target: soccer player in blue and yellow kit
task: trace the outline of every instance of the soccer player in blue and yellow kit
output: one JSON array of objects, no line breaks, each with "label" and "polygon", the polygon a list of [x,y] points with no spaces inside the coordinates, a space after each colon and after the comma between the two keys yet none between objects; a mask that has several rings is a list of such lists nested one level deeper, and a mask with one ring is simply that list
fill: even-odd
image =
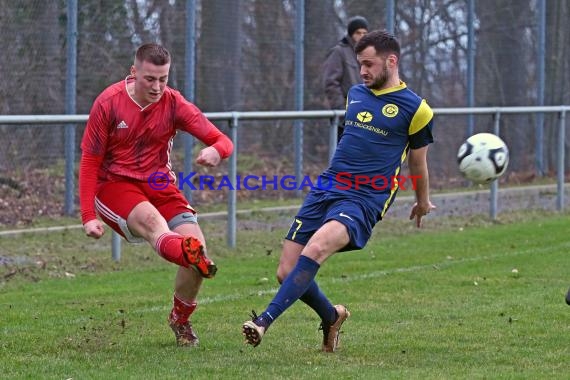
[{"label": "soccer player in blue and yellow kit", "polygon": [[[411,210],[410,218],[420,227],[422,218],[434,208],[429,198],[429,185],[427,159],[428,145],[433,142],[432,131],[433,112],[424,100],[409,89],[399,76],[400,45],[397,39],[387,31],[373,31],[362,37],[355,47],[364,84],[353,86],[348,93],[345,120],[345,130],[329,168],[322,172],[319,183],[328,185],[311,190],[286,236],[277,273],[281,287],[264,312],[243,324],[242,331],[248,344],[257,346],[271,324],[290,306],[299,299],[314,309],[322,320],[323,336],[322,350],[326,352],[333,352],[337,349],[340,327],[350,314],[345,305],[332,305],[321,291],[314,279],[322,263],[335,253],[341,251],[362,249],[370,237],[374,225],[382,219],[394,199],[402,179],[399,175],[401,166],[407,157],[410,175],[414,179],[416,201]],[[389,178],[396,178],[388,187],[384,182]]]}]

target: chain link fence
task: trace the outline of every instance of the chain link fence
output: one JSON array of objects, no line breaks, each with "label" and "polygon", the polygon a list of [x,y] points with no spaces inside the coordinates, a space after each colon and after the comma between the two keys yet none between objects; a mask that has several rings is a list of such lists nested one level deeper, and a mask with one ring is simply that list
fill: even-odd
[{"label": "chain link fence", "polygon": [[[109,84],[122,80],[128,74],[136,48],[143,42],[158,42],[166,45],[173,55],[169,85],[183,92],[191,86],[194,90],[193,100],[204,112],[295,110],[295,40],[295,17],[302,11],[305,19],[303,41],[304,69],[303,102],[306,110],[327,109],[320,71],[327,51],[344,35],[346,19],[358,14],[366,16],[372,29],[387,27],[387,7],[394,6],[394,31],[403,45],[401,74],[409,87],[427,99],[432,107],[464,107],[467,99],[468,15],[470,1],[310,0],[217,0],[201,1],[163,0],[145,1],[78,0],[76,113],[87,114],[94,99]],[[0,0],[0,37],[5,43],[4,53],[0,57],[0,115],[65,114],[66,58],[68,10],[66,1]],[[540,77],[537,73],[539,54],[539,1],[481,0],[475,2],[474,26],[475,30],[475,106],[529,106],[537,104]],[[0,207],[23,199],[18,218],[3,217],[0,224],[26,223],[39,213],[49,215],[61,213],[64,182],[64,125],[0,125]],[[294,121],[290,120],[243,121],[239,126],[238,171],[255,174],[293,174],[295,158]],[[511,166],[503,181],[519,184],[537,179],[535,147],[544,146],[545,174],[550,177],[556,169],[557,116],[548,114],[544,117],[544,137],[536,138],[537,115],[504,115],[501,119],[501,134],[511,149]],[[566,21],[570,15],[570,3],[562,0],[551,0],[546,3],[545,46],[546,73],[544,99],[546,105],[570,104],[569,77],[570,27]],[[434,188],[446,188],[463,184],[456,167],[455,154],[466,133],[468,120],[465,115],[436,117],[436,143],[430,153]],[[303,172],[315,175],[327,165],[329,120],[305,120],[303,124]],[[189,16],[195,16],[195,82],[186,83],[191,62],[187,62]],[[492,131],[492,115],[473,116],[475,132]],[[183,143],[176,138],[173,165],[182,171]],[[75,147],[77,159],[84,124],[77,127]],[[220,129],[228,134],[228,122],[218,122]],[[197,198],[204,202],[212,201],[205,192]]]}]

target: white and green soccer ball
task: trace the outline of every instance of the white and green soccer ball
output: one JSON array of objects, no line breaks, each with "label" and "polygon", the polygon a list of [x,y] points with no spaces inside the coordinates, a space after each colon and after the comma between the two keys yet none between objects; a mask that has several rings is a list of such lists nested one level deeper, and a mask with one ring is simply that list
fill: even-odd
[{"label": "white and green soccer ball", "polygon": [[494,134],[488,133],[480,133],[469,137],[460,147],[458,151],[457,158],[460,171],[464,177],[476,183],[483,184],[489,183],[498,178],[505,173],[509,162],[509,153],[508,148],[504,141]]}]

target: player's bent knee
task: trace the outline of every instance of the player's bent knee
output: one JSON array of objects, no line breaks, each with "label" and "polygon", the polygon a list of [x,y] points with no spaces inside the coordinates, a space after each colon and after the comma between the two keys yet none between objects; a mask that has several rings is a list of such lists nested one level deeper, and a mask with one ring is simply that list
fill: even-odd
[{"label": "player's bent knee", "polygon": [[318,262],[322,262],[332,254],[327,248],[326,246],[318,242],[311,242],[304,248],[303,255],[304,255]]}]

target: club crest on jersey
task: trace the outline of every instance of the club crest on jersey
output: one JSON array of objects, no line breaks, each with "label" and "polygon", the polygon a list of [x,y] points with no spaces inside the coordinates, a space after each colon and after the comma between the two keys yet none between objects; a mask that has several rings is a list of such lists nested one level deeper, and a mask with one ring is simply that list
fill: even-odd
[{"label": "club crest on jersey", "polygon": [[387,117],[391,118],[395,117],[398,113],[399,109],[398,109],[397,105],[393,104],[386,104],[382,109],[382,114]]},{"label": "club crest on jersey", "polygon": [[362,111],[357,114],[357,116],[356,116],[359,121],[365,123],[369,122],[373,119],[373,115],[370,112],[366,111]]}]

